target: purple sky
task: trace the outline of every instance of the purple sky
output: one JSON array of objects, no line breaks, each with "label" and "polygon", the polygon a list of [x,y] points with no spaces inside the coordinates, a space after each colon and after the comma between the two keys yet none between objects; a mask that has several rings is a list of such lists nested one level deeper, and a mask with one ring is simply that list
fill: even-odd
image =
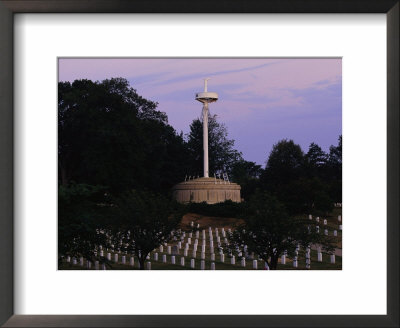
[{"label": "purple sky", "polygon": [[200,117],[202,105],[195,100],[195,92],[203,91],[204,85],[203,79],[209,76],[208,90],[219,94],[219,101],[210,105],[210,114],[218,114],[218,120],[227,126],[229,137],[235,140],[235,148],[242,152],[244,159],[264,165],[274,144],[283,138],[292,139],[302,147],[303,151],[307,152],[310,143],[315,142],[328,152],[330,145],[337,145],[338,136],[342,133],[342,72],[341,59],[336,58],[316,59],[232,59],[161,59],[157,58],[79,59],[59,59],[59,81],[68,81],[82,79],[101,80],[113,77],[125,77],[141,96],[159,103],[158,109],[167,113],[169,122],[178,132],[182,131],[186,134],[193,119]]}]

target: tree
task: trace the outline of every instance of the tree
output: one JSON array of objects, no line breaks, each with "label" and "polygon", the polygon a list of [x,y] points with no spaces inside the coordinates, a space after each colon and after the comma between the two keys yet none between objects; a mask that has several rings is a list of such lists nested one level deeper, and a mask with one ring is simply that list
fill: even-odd
[{"label": "tree", "polygon": [[181,208],[179,204],[163,196],[147,192],[130,191],[116,198],[113,207],[113,213],[110,219],[108,226],[113,237],[113,243],[122,251],[127,251],[136,255],[139,261],[140,267],[143,271],[146,258],[150,252],[162,244],[169,241],[175,235],[174,232],[182,218]]},{"label": "tree", "polygon": [[[223,171],[230,174],[233,166],[237,161],[242,160],[242,154],[234,149],[234,140],[228,138],[228,132],[226,126],[222,123],[218,123],[216,114],[208,118],[208,134],[209,146],[209,170],[211,174]],[[191,159],[190,172],[187,174],[194,175],[200,175],[203,170],[203,124],[200,118],[192,121],[190,128],[190,132],[187,136],[187,143],[189,152]]]},{"label": "tree", "polygon": [[305,159],[304,164],[307,177],[317,177],[324,178],[328,159],[328,155],[324,152],[322,150],[317,144],[311,143],[308,151],[306,155],[305,154]]},{"label": "tree", "polygon": [[284,139],[275,144],[272,149],[266,164],[266,166],[263,177],[264,182],[270,185],[275,186],[288,183],[300,177],[303,173],[304,154],[300,146],[296,144],[291,140]]},{"label": "tree", "polygon": [[340,135],[338,139],[338,146],[331,146],[330,149],[327,166],[327,179],[330,183],[330,193],[335,202],[342,203],[342,136]]},{"label": "tree", "polygon": [[100,186],[93,186],[82,184],[71,184],[67,186],[62,185],[59,187],[58,198],[58,251],[59,263],[61,263],[62,259],[68,256],[77,258],[82,257],[94,263],[95,259],[105,263],[105,258],[94,254],[96,249],[99,245],[106,245],[106,235],[100,229],[102,225],[102,213],[104,210],[98,205],[104,202],[104,189]]},{"label": "tree", "polygon": [[135,89],[131,88],[127,80],[120,78],[115,78],[99,82],[93,82],[89,80],[76,80],[72,82],[59,82],[59,96],[58,111],[59,115],[58,128],[59,142],[58,147],[60,183],[66,185],[71,181],[92,185],[101,185],[107,187],[111,193],[120,193],[133,188],[147,188],[152,190],[164,192],[181,179],[188,165],[186,146],[182,136],[177,135],[172,127],[168,124],[166,114],[156,110],[157,103],[145,99],[138,95]]},{"label": "tree", "polygon": [[314,244],[321,245],[322,249],[328,252],[332,252],[334,248],[333,238],[317,233],[313,226],[310,225],[310,221],[305,219],[292,217],[287,212],[283,204],[279,202],[276,198],[264,192],[257,192],[250,201],[246,210],[242,218],[244,222],[236,227],[228,236],[229,244],[224,245],[231,253],[236,252],[248,253],[253,252],[266,262],[271,270],[277,269],[278,260],[282,254],[286,253],[290,257],[296,256],[296,248],[298,244],[304,247],[309,247]]},{"label": "tree", "polygon": [[243,160],[239,160],[232,165],[231,174],[231,178],[234,182],[239,184],[241,187],[241,196],[246,199],[255,192],[256,189],[260,187],[259,179],[263,171],[260,164],[259,166],[254,162],[247,161]]}]

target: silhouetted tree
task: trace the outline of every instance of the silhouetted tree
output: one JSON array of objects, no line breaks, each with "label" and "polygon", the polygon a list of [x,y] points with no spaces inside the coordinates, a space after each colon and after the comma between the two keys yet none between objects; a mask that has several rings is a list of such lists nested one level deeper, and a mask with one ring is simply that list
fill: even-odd
[{"label": "silhouetted tree", "polygon": [[135,254],[139,261],[141,270],[144,266],[147,255],[153,250],[178,234],[174,232],[182,218],[182,211],[180,205],[166,197],[148,192],[131,191],[124,194],[115,199],[113,209],[113,214],[110,218],[109,226],[114,244],[120,249]]},{"label": "silhouetted tree", "polygon": [[289,257],[294,257],[297,245],[299,244],[304,247],[308,247],[314,244],[320,245],[326,251],[331,253],[334,249],[334,239],[316,232],[315,228],[309,220],[293,217],[288,214],[283,204],[278,201],[275,197],[263,192],[257,192],[251,199],[246,210],[242,218],[244,222],[236,227],[228,236],[229,244],[222,245],[232,253],[240,251],[243,254],[253,252],[266,262],[271,270],[276,270],[279,257],[286,252]]},{"label": "silhouetted tree", "polygon": [[[209,116],[208,127],[209,134],[208,138],[209,142],[209,171],[211,175],[219,171],[230,173],[234,164],[238,161],[242,160],[242,154],[234,149],[234,140],[228,138],[228,133],[225,125],[217,121],[216,115],[212,116]],[[195,119],[190,126],[190,132],[187,136],[187,143],[191,159],[190,174],[195,175],[199,174],[201,177],[203,170],[203,122],[199,119]]]}]

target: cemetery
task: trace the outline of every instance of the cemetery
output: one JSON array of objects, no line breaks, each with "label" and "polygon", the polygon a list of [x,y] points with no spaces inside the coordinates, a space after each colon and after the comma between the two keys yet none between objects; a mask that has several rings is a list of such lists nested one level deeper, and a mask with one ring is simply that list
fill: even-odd
[{"label": "cemetery", "polygon": [[[207,77],[204,81],[204,91],[195,94],[195,99],[202,104],[202,118],[194,120],[190,127],[191,133],[184,138],[168,125],[166,114],[155,110],[158,104],[140,98],[124,79],[112,79],[101,82],[81,81],[59,83],[60,100],[59,106],[61,134],[60,141],[58,242],[59,270],[342,270],[342,213],[341,194],[341,135],[337,147],[331,146],[327,155],[316,143],[311,143],[307,154],[292,140],[283,139],[273,145],[264,169],[254,162],[244,160],[240,152],[233,149],[234,141],[227,139],[227,129],[209,114],[209,105],[219,100],[217,92],[208,92]],[[91,100],[105,110],[98,112],[97,107],[87,107],[86,99],[80,96],[87,88],[97,90]],[[75,131],[87,132],[93,137],[83,144]],[[96,115],[101,115],[92,130],[86,130]],[[114,106],[114,96],[121,102],[110,115],[109,108]],[[111,140],[97,138],[107,130]],[[98,97],[105,89],[109,92],[107,97]],[[129,124],[115,126],[114,122],[129,122]],[[111,101],[108,108],[103,101]],[[78,106],[83,110],[79,112],[74,109]],[[201,168],[204,175],[198,175]]]},{"label": "cemetery", "polygon": [[[268,270],[263,260],[253,253],[244,254],[240,252],[230,254],[217,246],[227,243],[231,228],[218,224],[218,218],[203,217],[194,215],[188,215],[183,218],[182,227],[187,223],[191,229],[187,231],[181,230],[180,238],[174,238],[168,243],[161,245],[150,253],[146,260],[145,270]],[[308,218],[316,227],[320,226],[320,232],[337,238],[337,247],[333,255],[322,252],[319,246],[313,246],[308,249],[298,248],[298,256],[292,258],[282,255],[278,264],[277,270],[341,270],[342,266],[342,224],[341,207],[337,206],[332,213],[336,215],[323,218],[310,216]],[[99,246],[96,250],[99,256],[107,259],[107,264],[92,263],[82,258],[64,258],[60,270],[139,270],[139,262],[134,255],[116,249]],[[212,218],[217,225],[212,226],[201,226],[202,221],[209,223]]]}]

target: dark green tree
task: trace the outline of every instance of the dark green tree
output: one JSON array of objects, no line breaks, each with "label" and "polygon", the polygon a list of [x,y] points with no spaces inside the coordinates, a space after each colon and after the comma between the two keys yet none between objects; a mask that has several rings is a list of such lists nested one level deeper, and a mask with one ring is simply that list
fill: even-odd
[{"label": "dark green tree", "polygon": [[324,178],[326,173],[326,168],[328,159],[328,155],[315,143],[311,143],[308,151],[304,159],[305,172],[308,177],[313,178],[315,177]]},{"label": "dark green tree", "polygon": [[293,140],[288,140],[284,139],[275,144],[272,149],[266,164],[266,167],[262,178],[265,183],[273,187],[291,182],[303,175],[304,154],[300,146],[294,143]]},{"label": "dark green tree", "polygon": [[[230,174],[233,166],[236,162],[242,160],[242,154],[238,151],[234,149],[234,140],[228,138],[228,132],[226,126],[222,123],[218,123],[216,114],[212,116],[209,116],[208,125],[209,137],[208,135],[209,145],[209,167],[210,175],[219,172],[226,172]],[[195,175],[201,175],[203,171],[203,122],[199,119],[195,119],[190,126],[190,132],[187,136],[187,143],[191,161],[190,168],[188,174]]]},{"label": "dark green tree", "polygon": [[120,249],[135,254],[139,261],[140,269],[144,269],[145,260],[149,253],[159,246],[177,235],[176,230],[182,218],[183,213],[180,205],[166,197],[148,192],[129,191],[115,199],[113,207],[113,213],[110,219],[109,228],[113,237],[113,243]]},{"label": "dark green tree", "polygon": [[254,193],[256,189],[260,187],[260,177],[263,171],[260,164],[259,166],[254,162],[247,161],[243,160],[239,160],[232,165],[231,174],[231,178],[233,182],[238,183],[241,187],[241,196],[246,200]]},{"label": "dark green tree", "polygon": [[157,110],[157,103],[142,98],[129,84],[127,80],[120,78],[116,78],[99,82],[93,82],[89,80],[78,80],[71,82],[59,82],[58,123],[58,132],[59,138],[58,149],[59,179],[60,183],[65,185],[72,181],[93,185],[101,185],[109,188],[112,193],[119,193],[134,188],[146,188],[158,191],[166,191],[175,183],[181,180],[186,169],[188,158],[186,147],[183,137],[176,134],[174,130],[167,122],[167,115]]},{"label": "dark green tree", "polygon": [[59,263],[61,263],[62,259],[68,256],[77,258],[82,257],[93,263],[97,259],[100,263],[105,262],[106,258],[95,255],[96,248],[100,245],[106,245],[107,239],[101,228],[104,223],[104,211],[103,206],[106,200],[103,187],[81,184],[71,184],[67,186],[60,185],[58,195],[59,199],[58,204],[58,251]]},{"label": "dark green tree", "polygon": [[338,139],[338,146],[331,146],[330,149],[327,166],[327,178],[330,183],[330,192],[335,202],[342,202],[342,136],[340,135]]},{"label": "dark green tree", "polygon": [[283,204],[278,201],[275,197],[263,192],[257,192],[251,199],[242,217],[243,223],[237,226],[228,237],[229,243],[222,246],[229,250],[232,254],[239,251],[243,254],[253,252],[266,262],[271,270],[277,269],[278,259],[286,252],[289,257],[296,257],[296,248],[299,243],[303,247],[310,247],[318,244],[327,252],[332,252],[334,249],[334,239],[316,232],[315,228],[309,220],[293,217],[288,214]]}]

